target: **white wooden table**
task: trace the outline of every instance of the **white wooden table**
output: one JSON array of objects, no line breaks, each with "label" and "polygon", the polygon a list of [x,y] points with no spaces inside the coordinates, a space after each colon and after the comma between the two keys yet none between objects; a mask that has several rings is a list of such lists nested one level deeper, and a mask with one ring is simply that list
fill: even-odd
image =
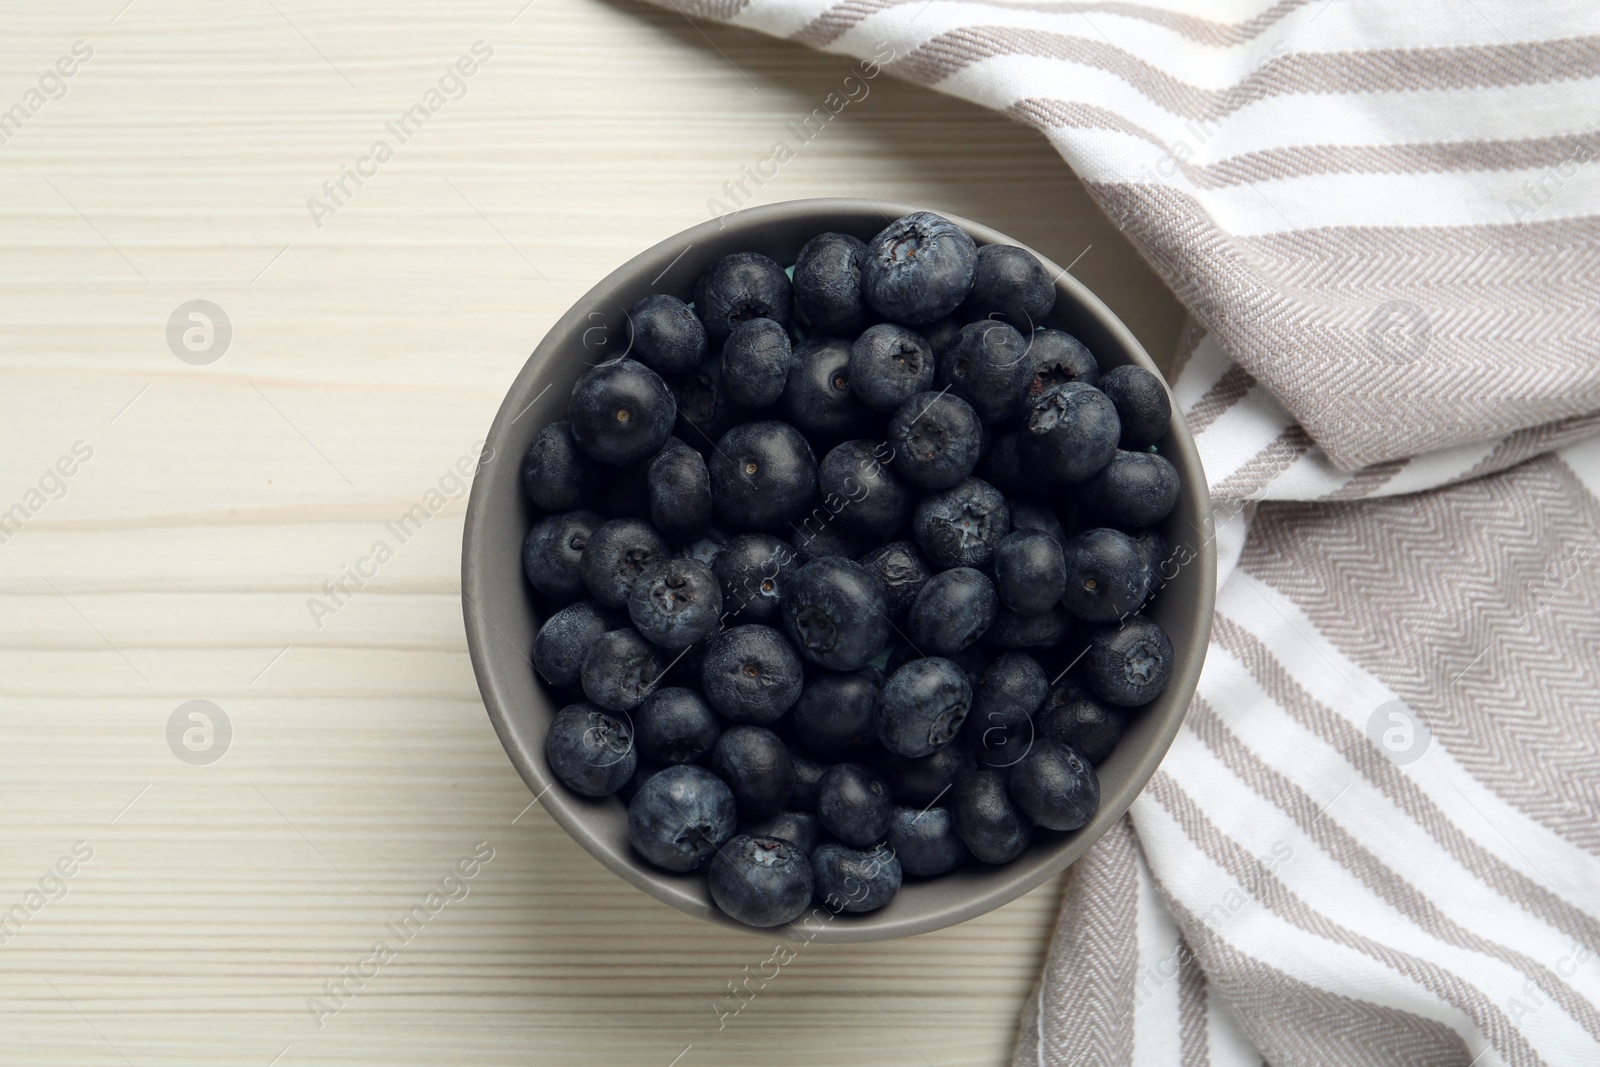
[{"label": "white wooden table", "polygon": [[[534,806],[489,729],[468,664],[456,590],[463,501],[447,474],[474,449],[519,364],[559,313],[627,256],[707,215],[706,202],[844,80],[851,62],[617,0],[406,2],[63,0],[0,11],[0,110],[22,106],[0,122],[0,511],[11,508],[0,548],[0,1063],[194,1065],[682,1063],[996,1064],[1006,1061],[1020,1001],[1036,976],[1060,891],[1059,881],[964,927],[891,944],[809,947],[720,1031],[713,1005],[771,953],[771,940],[722,932],[655,903],[601,868]],[[924,203],[983,220],[1029,241],[1100,291],[1160,358],[1176,342],[1180,311],[1038,135],[981,110],[881,77],[758,192],[761,200],[852,194]],[[222,308],[233,336],[203,352],[168,347],[168,318],[194,299]],[[169,742],[169,720],[191,699],[221,707],[232,735],[190,736],[199,753]],[[383,539],[395,553],[329,616],[307,607]],[[478,58],[403,142],[387,130],[480,42]],[[427,894],[476,847],[490,859],[432,914]],[[403,544],[385,527],[443,483],[436,514]],[[427,921],[404,942],[386,925],[420,904]],[[369,963],[377,941],[400,947],[384,964]]]}]

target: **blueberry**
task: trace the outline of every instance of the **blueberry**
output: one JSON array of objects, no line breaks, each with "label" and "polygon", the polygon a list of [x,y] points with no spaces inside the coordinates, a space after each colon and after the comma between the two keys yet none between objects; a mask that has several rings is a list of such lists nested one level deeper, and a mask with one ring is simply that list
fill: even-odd
[{"label": "blueberry", "polygon": [[730,540],[712,564],[712,570],[721,585],[724,609],[732,620],[742,623],[756,622],[775,623],[781,618],[781,599],[800,563],[793,549],[771,534],[740,534]]},{"label": "blueberry", "polygon": [[584,694],[593,703],[610,711],[628,711],[638,706],[654,689],[666,665],[658,650],[630,627],[606,632],[594,640],[582,663],[580,679]]},{"label": "blueberry", "polygon": [[818,443],[830,443],[864,435],[871,426],[872,413],[852,390],[850,367],[850,343],[839,339],[813,337],[794,347],[788,377],[777,408],[781,416]]},{"label": "blueberry", "polygon": [[1007,534],[996,547],[994,558],[994,580],[997,594],[1006,607],[1021,614],[1036,615],[1048,611],[1061,596],[1066,587],[1067,573],[1061,545],[1051,534],[1037,531],[1024,531]]},{"label": "blueberry", "polygon": [[874,719],[883,684],[883,674],[875,668],[870,667],[846,673],[820,671],[806,683],[792,714],[794,734],[801,745],[824,760],[859,760],[872,754],[877,745]]},{"label": "blueberry", "polygon": [[808,442],[794,427],[775,421],[755,421],[734,427],[721,438],[709,464],[713,498],[718,516],[729,525],[744,529],[777,529],[806,511],[816,493],[816,460]]},{"label": "blueberry", "polygon": [[748,826],[746,832],[753,836],[774,837],[790,843],[807,856],[816,847],[821,836],[821,827],[816,815],[808,812],[785,811],[754,822]]},{"label": "blueberry", "polygon": [[1048,700],[1035,718],[1038,736],[1069,744],[1092,763],[1098,764],[1112,752],[1121,735],[1123,725],[1120,713],[1089,694],[1081,693],[1070,697],[1061,704],[1053,704]]},{"label": "blueberry", "polygon": [[704,326],[692,309],[677,297],[658,293],[645,296],[633,305],[627,314],[632,330],[632,346],[628,354],[661,374],[677,374],[689,371],[701,363],[707,351],[707,339]]},{"label": "blueberry", "polygon": [[900,862],[904,874],[922,877],[930,877],[946,873],[961,865],[968,856],[968,851],[956,831],[953,817],[949,809],[941,807],[922,809],[900,807],[895,809],[887,836],[887,843]]},{"label": "blueberry", "polygon": [[754,318],[768,318],[785,328],[789,325],[792,300],[791,282],[783,268],[766,256],[751,252],[738,252],[719,259],[697,281],[693,295],[696,312],[704,323],[710,344],[720,346],[739,322]]},{"label": "blueberry", "polygon": [[1068,541],[1065,554],[1065,586],[1061,605],[1078,618],[1092,622],[1112,622],[1139,610],[1151,593],[1155,578],[1145,551],[1135,539],[1120,531],[1108,527],[1086,530]]},{"label": "blueberry", "polygon": [[1040,483],[1031,470],[1022,450],[1022,436],[1019,431],[995,434],[977,469],[984,480],[996,486],[1008,497],[1013,508],[1021,503],[1022,499],[1048,488]]},{"label": "blueberry", "polygon": [[572,790],[586,796],[599,797],[611,795],[623,787],[634,774],[637,758],[631,730],[625,722],[588,703],[580,703],[561,709],[552,719],[545,743],[546,760],[554,776]]},{"label": "blueberry", "polygon": [[899,889],[902,881],[902,866],[892,850],[883,847],[864,852],[834,842],[816,846],[811,856],[815,895],[827,905],[847,913],[865,913],[880,909],[889,903]]},{"label": "blueberry", "polygon": [[911,488],[884,463],[893,454],[885,443],[854,439],[838,445],[825,456],[818,469],[819,490],[825,505],[837,513],[840,522],[861,533],[874,536],[879,544],[902,529],[910,517],[912,502]]},{"label": "blueberry", "polygon": [[952,790],[950,806],[958,835],[974,857],[985,863],[1000,864],[1016,859],[1027,849],[1033,834],[1033,822],[1013,801],[1007,791],[1004,772],[989,768],[980,768],[962,775]]},{"label": "blueberry", "polygon": [[650,763],[641,758],[637,762],[633,773],[627,782],[613,794],[626,805],[630,803],[645,781],[666,767]]},{"label": "blueberry", "polygon": [[919,592],[931,577],[933,572],[911,541],[896,541],[882,546],[860,557],[859,562],[877,576],[885,589],[890,617],[897,620],[905,617]]},{"label": "blueberry", "polygon": [[828,232],[818,235],[807,242],[799,252],[793,271],[793,291],[796,305],[817,334],[831,336],[853,336],[860,332],[868,320],[869,312],[862,295],[862,271],[866,255],[866,244],[852,235]]},{"label": "blueberry", "polygon": [[871,542],[865,535],[847,528],[840,522],[823,522],[814,517],[809,517],[795,527],[787,541],[802,564],[828,557],[839,557],[851,560],[864,553]]},{"label": "blueberry", "polygon": [[715,715],[698,692],[688,687],[675,686],[657,689],[633,713],[634,732],[641,756],[653,763],[671,765],[698,762],[710,752],[720,734],[720,726]]},{"label": "blueberry", "polygon": [[531,660],[535,669],[549,684],[560,687],[570,687],[578,684],[583,660],[595,640],[604,633],[619,628],[623,624],[593,601],[582,601],[570,605],[552,614],[539,629],[532,646]]},{"label": "blueberry", "polygon": [[973,282],[977,261],[977,249],[969,234],[948,220],[930,212],[917,212],[891,223],[868,243],[868,254],[863,270],[863,291],[868,305],[883,316],[911,326],[929,322],[954,311],[965,298]]},{"label": "blueberry", "polygon": [[701,454],[675,437],[669,437],[664,447],[650,461],[647,468],[647,492],[649,516],[652,523],[663,536],[674,541],[690,540],[704,535],[710,527],[713,507],[708,469]]},{"label": "blueberry", "polygon": [[523,561],[525,575],[536,590],[557,600],[570,601],[582,594],[584,587],[581,570],[581,560],[590,537],[602,524],[601,517],[592,512],[579,510],[538,519],[532,526],[524,542]]},{"label": "blueberry", "polygon": [[1175,467],[1162,456],[1146,452],[1131,452],[1118,450],[1100,471],[1084,482],[1080,493],[1086,504],[1103,517],[1121,525],[1137,527],[1151,525],[1164,519],[1173,509],[1179,496],[1180,480]]},{"label": "blueberry", "polygon": [[1042,328],[1034,331],[1030,340],[1030,352],[1035,366],[1035,377],[1029,388],[1030,396],[1041,395],[1052,387],[1072,382],[1096,385],[1099,378],[1098,363],[1085,345],[1072,335],[1056,329]]},{"label": "blueberry", "polygon": [[927,756],[910,758],[891,753],[880,759],[879,766],[896,799],[908,805],[925,806],[935,803],[944,795],[962,773],[977,766],[972,751],[965,744],[949,744]]},{"label": "blueberry", "polygon": [[1013,532],[1034,531],[1044,532],[1054,539],[1058,545],[1065,546],[1067,539],[1061,522],[1055,511],[1043,503],[1027,500],[1009,500],[1009,504]]},{"label": "blueberry", "polygon": [[974,281],[960,312],[969,319],[998,318],[1025,332],[1040,324],[1053,308],[1056,300],[1056,291],[1051,277],[1037,258],[1030,252],[1020,247],[1005,245],[988,245],[978,249]]},{"label": "blueberry", "polygon": [[1092,819],[1099,806],[1100,792],[1098,778],[1091,763],[1072,747],[1060,741],[1039,738],[1026,756],[1008,770],[1007,785],[1014,801],[1036,824],[1058,831],[1079,830]]},{"label": "blueberry", "polygon": [[913,485],[926,489],[944,489],[956,484],[973,473],[981,454],[983,437],[981,423],[971,406],[959,397],[947,393],[925,392],[912,397],[898,408],[888,424],[888,443],[894,451],[892,464],[896,472]]},{"label": "blueberry", "polygon": [[691,871],[708,861],[734,835],[737,815],[734,794],[724,782],[702,767],[683,765],[664,769],[645,780],[628,804],[628,835],[633,848],[655,866],[674,872]]},{"label": "blueberry", "polygon": [[591,458],[607,464],[620,465],[632,464],[658,451],[671,433],[676,415],[676,401],[671,390],[656,372],[634,359],[617,359],[588,370],[573,386],[566,411],[576,445]]},{"label": "blueberry", "polygon": [[1019,650],[1044,650],[1051,649],[1065,639],[1070,627],[1069,617],[1057,606],[1035,615],[1024,615],[1003,607],[996,615],[993,622],[983,635],[984,642],[997,648]]},{"label": "blueberry", "polygon": [[713,900],[722,911],[737,921],[753,927],[772,927],[793,921],[805,912],[811,901],[814,884],[809,858],[794,845],[780,838],[740,834],[734,837],[712,859],[708,871],[708,887]]},{"label": "blueberry", "polygon": [[886,595],[881,583],[871,571],[852,560],[828,556],[803,565],[790,583],[782,604],[786,632],[804,657],[812,662],[832,670],[848,671],[863,667],[874,658],[888,641],[890,628]]},{"label": "blueberry", "polygon": [[718,632],[710,639],[702,669],[703,694],[715,710],[736,722],[764,723],[776,720],[794,704],[801,693],[803,678],[800,660],[786,639],[776,629],[758,624],[745,624]]},{"label": "blueberry", "polygon": [[580,566],[583,583],[602,606],[613,608],[626,608],[633,583],[646,568],[669,557],[667,544],[648,523],[635,519],[615,519],[600,525],[589,537],[581,555]]},{"label": "blueberry", "polygon": [[840,763],[827,768],[822,775],[817,797],[817,814],[824,829],[846,844],[856,847],[868,847],[883,840],[894,806],[889,787],[873,768],[861,763]]},{"label": "blueberry", "polygon": [[954,486],[929,493],[917,504],[913,519],[913,532],[917,544],[934,568],[982,567],[992,559],[998,545],[1010,530],[1010,517],[1004,494],[987,482],[969,477]]},{"label": "blueberry", "polygon": [[1030,400],[1025,414],[1022,447],[1023,456],[1038,476],[1057,484],[1083,481],[1105,466],[1115,453],[1120,427],[1115,408],[1107,396],[1094,387],[1079,383],[1068,383],[1052,388]]},{"label": "blueberry", "polygon": [[766,407],[776,402],[783,393],[791,363],[791,345],[785,328],[771,319],[758,318],[740,322],[730,332],[720,354],[721,384],[730,402],[750,408]]},{"label": "blueberry", "polygon": [[794,780],[789,797],[786,802],[787,807],[795,811],[813,812],[817,809],[822,778],[827,769],[824,765],[801,753],[791,751],[791,759],[794,771]]},{"label": "blueberry", "polygon": [[972,712],[967,721],[965,732],[967,741],[979,763],[992,767],[1008,767],[1021,759],[1034,742],[1036,730],[1031,716],[1046,698],[1049,686],[1043,670],[1033,658],[1023,653],[1009,652],[997,658],[985,673],[975,692]]},{"label": "blueberry", "polygon": [[1167,635],[1160,625],[1140,615],[1134,615],[1123,621],[1120,626],[1103,628],[1093,635],[1085,660],[1084,676],[1090,690],[1103,701],[1122,707],[1141,706],[1153,700],[1163,692],[1169,679],[1173,663],[1173,648]]},{"label": "blueberry", "polygon": [[1144,554],[1148,565],[1155,576],[1154,582],[1157,588],[1166,581],[1175,576],[1177,562],[1170,550],[1167,542],[1157,530],[1147,528],[1136,531],[1135,540]]},{"label": "blueberry", "polygon": [[989,319],[981,319],[964,326],[955,346],[939,360],[939,378],[955,394],[967,400],[982,421],[988,423],[1004,422],[1019,415],[1027,401],[1029,387],[1034,377],[1035,369],[1025,338],[1009,324]]},{"label": "blueberry", "polygon": [[849,367],[851,389],[869,408],[890,413],[913,396],[930,388],[934,381],[936,365],[931,347],[923,337],[908,328],[890,323],[882,323],[868,328],[858,336],[850,348]]},{"label": "blueberry", "polygon": [[1135,451],[1154,445],[1165,436],[1170,423],[1171,405],[1167,390],[1159,377],[1144,368],[1132,365],[1123,365],[1115,368],[1101,376],[1099,387],[1114,402],[1121,424],[1120,448]]},{"label": "blueberry", "polygon": [[917,595],[908,616],[909,637],[916,647],[928,654],[942,656],[957,652],[975,643],[993,623],[999,609],[999,602],[992,581],[982,572],[972,568],[961,567],[943,571],[934,575]]},{"label": "blueberry", "polygon": [[763,727],[750,725],[736,725],[723,732],[712,749],[710,768],[731,787],[741,812],[752,817],[770,815],[782,809],[792,790],[794,779],[793,763],[787,748],[777,734]]},{"label": "blueberry", "polygon": [[719,583],[707,565],[691,559],[671,558],[647,566],[633,583],[628,602],[629,615],[636,629],[649,640],[663,648],[675,650],[686,648],[707,636],[717,627],[722,614],[722,597]]},{"label": "blueberry", "polygon": [[876,728],[879,739],[890,752],[912,758],[928,756],[947,745],[958,733],[970,710],[973,694],[970,682],[957,666],[946,658],[930,657],[911,661],[892,673],[884,686],[876,717]]},{"label": "blueberry", "polygon": [[537,434],[526,452],[522,468],[522,479],[527,494],[536,507],[552,512],[564,512],[576,508],[586,500],[593,491],[598,479],[597,465],[577,447],[568,422],[562,421],[548,425]]},{"label": "blueberry", "polygon": [[700,367],[675,382],[673,388],[677,411],[674,433],[692,447],[705,454],[713,450],[719,438],[743,418],[743,411],[728,398],[722,382],[720,361],[707,359]]}]

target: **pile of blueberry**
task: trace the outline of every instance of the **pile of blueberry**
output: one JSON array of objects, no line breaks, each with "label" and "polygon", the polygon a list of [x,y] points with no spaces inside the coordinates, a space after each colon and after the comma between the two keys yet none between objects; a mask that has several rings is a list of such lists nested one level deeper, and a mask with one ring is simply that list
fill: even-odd
[{"label": "pile of blueberry", "polygon": [[1095,766],[1114,749],[1128,714],[1164,691],[1173,649],[1161,627],[1139,613],[1157,589],[1167,546],[1153,529],[1177,503],[1178,471],[1155,449],[1170,424],[1169,397],[1157,376],[1132,365],[1105,370],[1070,333],[1039,326],[1055,305],[1054,281],[1030,252],[1004,244],[979,247],[961,227],[924,211],[893,222],[870,241],[824,232],[803,247],[791,271],[755,252],[722,257],[699,278],[690,303],[662,293],[633,305],[628,352],[589,369],[573,387],[564,420],[543,428],[525,456],[524,485],[538,513],[524,545],[524,568],[546,618],[531,651],[536,672],[570,703],[553,718],[545,749],[551,771],[569,788],[588,797],[623,796],[633,849],[654,866],[677,873],[706,867],[712,899],[731,917],[757,927],[793,921],[817,897],[838,911],[864,912],[885,906],[906,877],[936,877],[970,861],[1001,865],[1021,855],[1037,831],[1073,832],[1091,820],[1100,802]]}]

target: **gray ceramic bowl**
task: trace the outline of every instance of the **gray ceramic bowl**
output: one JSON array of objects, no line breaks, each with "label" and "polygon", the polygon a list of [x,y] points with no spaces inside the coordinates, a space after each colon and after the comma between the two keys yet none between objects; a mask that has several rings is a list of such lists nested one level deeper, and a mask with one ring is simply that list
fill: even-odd
[{"label": "gray ceramic bowl", "polygon": [[[558,707],[536,679],[528,657],[540,620],[521,572],[521,546],[533,516],[520,484],[520,460],[538,429],[562,418],[569,390],[586,366],[623,350],[628,334],[624,311],[648,292],[668,292],[687,299],[694,279],[717,258],[736,251],[759,251],[787,266],[810,237],[831,230],[869,239],[891,219],[919,208],[849,199],[815,199],[751,208],[728,220],[702,223],[641,253],[602,280],[554,325],[518,373],[490,429],[466,514],[462,573],[465,625],[472,662],[487,710],[512,763],[555,820],[607,867],[654,897],[693,915],[734,929],[751,930],[725,917],[711,902],[702,871],[678,876],[651,867],[634,854],[628,842],[625,807],[617,798],[583,798],[555,783],[542,754],[546,728]],[[1160,450],[1179,467],[1183,491],[1162,532],[1184,563],[1147,612],[1168,631],[1177,662],[1163,697],[1135,713],[1115,752],[1099,768],[1102,804],[1093,822],[1073,834],[1042,834],[1020,859],[998,868],[970,867],[930,881],[908,882],[888,906],[872,914],[838,916],[820,925],[815,941],[865,941],[913,935],[956,924],[999,907],[1041,884],[1077,859],[1125,812],[1168,750],[1194,692],[1205,655],[1213,608],[1216,565],[1209,503],[1198,454],[1178,414]],[[1131,363],[1157,370],[1128,329],[1085,287],[1041,255],[1045,268],[1057,278],[1058,302],[1048,322],[1082,339],[1105,367]],[[946,214],[980,243],[1022,244],[989,228]]]}]

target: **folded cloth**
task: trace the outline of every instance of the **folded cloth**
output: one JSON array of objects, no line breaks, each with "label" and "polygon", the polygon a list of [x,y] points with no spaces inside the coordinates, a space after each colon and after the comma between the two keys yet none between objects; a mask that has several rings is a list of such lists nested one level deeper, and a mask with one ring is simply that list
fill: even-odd
[{"label": "folded cloth", "polygon": [[1165,0],[655,0],[686,15],[713,17],[858,57],[1038,126],[1193,313],[1173,394],[1200,446],[1216,510],[1221,582],[1209,657],[1183,732],[1128,818],[1073,867],[1045,971],[1021,1018],[1016,1064],[1480,1067],[1600,1065],[1600,320],[1600,6],[1589,0],[1425,0],[1398,6],[1371,0]]}]

